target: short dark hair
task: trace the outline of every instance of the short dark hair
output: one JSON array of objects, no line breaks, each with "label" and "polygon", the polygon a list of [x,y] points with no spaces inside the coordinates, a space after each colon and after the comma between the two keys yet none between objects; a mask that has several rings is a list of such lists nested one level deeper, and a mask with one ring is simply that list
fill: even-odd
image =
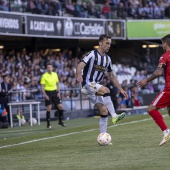
[{"label": "short dark hair", "polygon": [[53,66],[52,63],[48,62],[46,65],[46,67],[50,65]]},{"label": "short dark hair", "polygon": [[169,34],[165,36],[160,40],[164,43],[167,43],[169,47],[170,45],[170,34]]},{"label": "short dark hair", "polygon": [[100,34],[99,41],[99,42],[103,41],[105,39],[111,39],[111,37],[106,34],[102,34],[101,36]]},{"label": "short dark hair", "polygon": [[3,74],[3,79],[10,76],[8,74],[7,75],[6,73],[4,76]]}]

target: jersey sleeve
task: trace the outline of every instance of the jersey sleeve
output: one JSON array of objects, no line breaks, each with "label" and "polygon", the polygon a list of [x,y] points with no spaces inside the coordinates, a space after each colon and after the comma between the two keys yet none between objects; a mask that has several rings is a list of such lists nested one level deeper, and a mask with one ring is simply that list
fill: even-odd
[{"label": "jersey sleeve", "polygon": [[91,59],[93,55],[92,56],[92,51],[90,51],[90,53],[89,51],[81,61],[85,63],[86,65],[90,59]]},{"label": "jersey sleeve", "polygon": [[113,70],[112,62],[110,58],[110,56],[108,62],[107,72],[112,72]]},{"label": "jersey sleeve", "polygon": [[165,68],[166,66],[167,60],[166,59],[166,55],[164,55],[160,57],[159,61],[158,68]]},{"label": "jersey sleeve", "polygon": [[41,84],[45,85],[45,79],[43,74],[40,81],[40,85]]}]

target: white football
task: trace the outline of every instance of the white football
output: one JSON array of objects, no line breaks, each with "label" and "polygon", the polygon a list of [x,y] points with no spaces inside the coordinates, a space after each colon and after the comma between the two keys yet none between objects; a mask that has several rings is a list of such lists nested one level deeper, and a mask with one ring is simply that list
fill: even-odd
[{"label": "white football", "polygon": [[21,125],[25,125],[26,124],[26,120],[25,119],[21,119]]},{"label": "white football", "polygon": [[[32,118],[32,125],[36,125],[37,124],[37,120],[34,118]],[[30,123],[30,118],[28,121],[29,125]]]},{"label": "white football", "polygon": [[111,136],[107,133],[100,133],[97,138],[97,141],[100,146],[105,146],[110,144],[111,142]]}]

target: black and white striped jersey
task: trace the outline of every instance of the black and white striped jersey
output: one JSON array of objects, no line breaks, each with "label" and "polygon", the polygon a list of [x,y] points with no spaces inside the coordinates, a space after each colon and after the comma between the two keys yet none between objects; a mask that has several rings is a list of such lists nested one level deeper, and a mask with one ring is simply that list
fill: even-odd
[{"label": "black and white striped jersey", "polygon": [[82,59],[82,63],[83,62],[86,64],[83,70],[83,85],[84,85],[89,82],[93,82],[100,83],[104,75],[104,73],[113,71],[112,64],[110,57],[106,54],[104,56],[100,56],[102,55],[96,50],[94,50],[90,52]]}]

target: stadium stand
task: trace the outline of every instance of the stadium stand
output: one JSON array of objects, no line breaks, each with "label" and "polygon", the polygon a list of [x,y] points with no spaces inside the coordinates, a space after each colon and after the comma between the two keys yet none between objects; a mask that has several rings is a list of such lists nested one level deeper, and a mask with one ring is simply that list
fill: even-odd
[{"label": "stadium stand", "polygon": [[[41,50],[28,52],[25,48],[20,51],[11,50],[5,52],[0,49],[0,78],[5,74],[10,74],[13,91],[11,101],[19,101],[35,99],[43,99],[39,83],[41,76],[45,70],[45,66],[48,61],[54,63],[54,67],[60,78],[60,83],[63,99],[74,98],[80,97],[80,90],[69,90],[72,89],[78,89],[79,85],[76,80],[75,71],[76,66],[80,59],[84,54],[78,57],[73,55],[71,50],[67,49],[63,49],[59,52],[45,51]],[[115,19],[159,19],[170,18],[170,6],[169,1],[161,0],[156,2],[151,0],[147,1],[133,0],[126,1],[112,0],[28,0],[9,0],[11,1],[4,0],[0,0],[0,11],[4,11],[24,13],[44,15],[90,18]],[[149,51],[147,51],[144,57],[140,60],[134,57],[133,63],[128,63],[126,59],[123,62],[115,63],[113,65],[114,72],[122,86],[131,94],[131,99],[130,103],[134,105],[129,104],[129,99],[125,101],[121,95],[118,95],[119,109],[127,107],[128,108],[138,105],[139,106],[144,105],[140,94],[159,92],[164,86],[164,79],[160,78],[155,80],[147,86],[146,86],[141,89],[136,89],[136,82],[149,75],[154,69],[157,63],[151,55]],[[108,81],[107,74],[103,81],[104,86]],[[75,104],[80,108],[81,108],[80,104]],[[86,101],[88,106],[89,101]],[[122,56],[122,61],[124,56]]]},{"label": "stadium stand", "polygon": [[158,19],[169,18],[170,16],[170,6],[169,1],[164,0],[156,1],[148,0],[150,1],[131,0],[127,1],[105,0],[102,1],[98,0],[49,0],[51,1],[45,0],[9,0],[11,1],[4,0],[0,0],[0,10],[3,11],[23,12],[37,14],[41,14],[57,16],[66,16],[90,18],[102,18],[111,19],[120,18],[124,19],[128,18],[141,19]]},{"label": "stadium stand", "polygon": [[[68,50],[64,50],[59,52],[54,52],[50,51],[46,52],[41,50],[36,52],[28,53],[26,49],[22,49],[21,52],[17,52],[17,53],[13,50],[9,51],[5,56],[0,49],[0,72],[1,78],[5,74],[9,74],[11,78],[11,82],[13,91],[13,94],[11,100],[14,101],[19,101],[35,99],[41,99],[44,97],[41,93],[40,85],[39,83],[41,75],[45,72],[45,66],[48,61],[54,63],[54,69],[58,74],[60,78],[60,85],[62,93],[62,98],[67,99],[71,97],[75,98],[79,96],[80,90],[68,90],[71,89],[78,89],[79,85],[76,80],[75,72],[77,63],[80,62],[78,58],[73,56]],[[147,74],[147,70],[137,70],[137,68],[117,63],[118,64],[113,64],[114,71],[119,81],[123,87],[132,92],[132,87],[136,87],[136,82],[144,78]],[[139,97],[138,97],[140,101],[140,105],[142,105],[142,99],[140,99],[140,94],[157,92],[161,89],[160,85],[164,87],[164,80],[161,78],[147,86],[141,89],[137,88],[135,93],[137,93]],[[109,80],[108,79],[107,74],[103,80],[103,84],[106,85]],[[120,94],[119,100],[124,100]],[[127,104],[126,107],[132,107]],[[2,79],[0,79],[0,82],[2,82]]]}]

